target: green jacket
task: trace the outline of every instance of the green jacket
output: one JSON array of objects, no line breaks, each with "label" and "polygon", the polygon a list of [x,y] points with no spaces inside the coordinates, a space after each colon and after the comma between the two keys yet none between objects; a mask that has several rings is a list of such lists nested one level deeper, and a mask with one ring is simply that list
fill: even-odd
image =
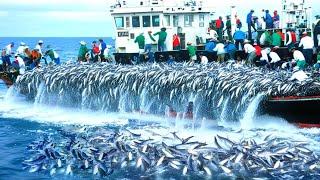
[{"label": "green jacket", "polygon": [[320,51],[317,55],[317,63],[320,63]]},{"label": "green jacket", "polygon": [[89,50],[86,46],[87,45],[81,45],[78,53],[78,57],[79,57],[84,59],[86,54]]},{"label": "green jacket", "polygon": [[166,42],[167,32],[162,30],[161,31],[154,34],[154,36],[159,35],[158,44],[163,45],[164,45],[165,40]]},{"label": "green jacket", "polygon": [[189,56],[192,57],[196,55],[196,50],[195,46],[189,45],[188,44],[187,49],[189,53]]},{"label": "green jacket", "polygon": [[139,49],[144,49],[145,47],[145,37],[141,34],[138,36],[137,36],[134,42],[137,43],[138,43]]},{"label": "green jacket", "polygon": [[231,29],[231,25],[232,27],[231,22],[231,20],[227,20],[226,25],[226,29],[232,30]]},{"label": "green jacket", "polygon": [[264,32],[265,34],[265,44],[267,44],[271,45],[272,43],[272,38],[268,31]]},{"label": "green jacket", "polygon": [[53,61],[56,57],[55,56],[54,50],[52,49],[51,49],[47,51],[46,51],[45,55],[48,55]]},{"label": "green jacket", "polygon": [[281,45],[282,40],[281,36],[277,33],[276,32],[272,34],[272,44],[273,46],[277,46],[280,47]]}]

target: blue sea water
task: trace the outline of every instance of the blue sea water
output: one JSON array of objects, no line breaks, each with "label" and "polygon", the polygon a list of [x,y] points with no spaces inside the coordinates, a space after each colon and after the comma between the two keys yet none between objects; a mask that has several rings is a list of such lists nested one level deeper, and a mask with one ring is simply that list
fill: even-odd
[{"label": "blue sea water", "polygon": [[[95,179],[100,178],[89,173],[82,173],[70,175],[60,174],[51,176],[47,171],[32,173],[27,169],[23,169],[23,161],[32,158],[25,148],[32,142],[41,139],[45,136],[57,137],[57,130],[62,129],[85,127],[99,127],[110,131],[124,127],[136,127],[143,131],[146,129],[164,133],[164,134],[175,131],[187,135],[193,135],[197,139],[210,143],[216,134],[220,134],[235,140],[239,140],[245,138],[251,138],[258,141],[271,134],[271,135],[290,140],[307,142],[310,149],[319,154],[320,152],[320,129],[300,129],[279,118],[266,116],[256,117],[248,115],[247,117],[253,117],[253,119],[245,119],[241,122],[236,124],[230,124],[220,121],[216,123],[205,121],[199,123],[201,127],[195,128],[185,128],[185,125],[177,122],[173,125],[165,119],[161,117],[146,116],[138,114],[126,114],[116,113],[94,112],[88,110],[59,107],[53,107],[49,105],[27,102],[20,98],[0,81],[0,179]],[[13,41],[17,45],[22,41],[33,47],[39,39],[43,40],[45,45],[50,45],[58,51],[63,62],[76,60],[77,53],[80,40],[90,42],[98,38],[0,38],[0,46],[3,47],[7,44]],[[223,179],[233,179],[236,177],[221,177],[189,176],[181,177],[181,171],[170,170],[166,171],[159,169],[156,174],[148,177],[152,179],[214,179],[218,178]],[[146,176],[147,174],[134,168],[123,169],[119,170],[106,179],[138,179]],[[114,43],[111,38],[104,38],[107,43],[113,45]],[[156,123],[164,128],[158,129],[154,126],[150,126],[150,122],[152,124]],[[252,112],[256,108],[256,104],[252,104],[253,109],[247,112]],[[241,134],[233,132],[240,130],[240,126],[243,129]],[[249,123],[251,127],[246,127]]]}]

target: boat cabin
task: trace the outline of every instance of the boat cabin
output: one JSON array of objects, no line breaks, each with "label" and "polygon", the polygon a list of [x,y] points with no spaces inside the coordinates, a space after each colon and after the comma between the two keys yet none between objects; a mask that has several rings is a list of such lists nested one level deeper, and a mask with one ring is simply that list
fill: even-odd
[{"label": "boat cabin", "polygon": [[[118,1],[115,5],[111,6],[110,12],[112,17],[114,18],[115,32],[115,45],[117,53],[135,53],[139,51],[137,43],[134,43],[136,37],[141,33],[147,34],[148,31],[152,31],[153,34],[157,32],[162,28],[165,27],[168,35],[165,43],[168,50],[172,50],[173,35],[176,34],[180,37],[181,47],[184,50],[188,41],[196,45],[203,44],[208,36],[209,22],[214,14],[214,8],[205,3],[201,0],[186,1],[180,0],[134,0],[126,1]],[[154,42],[153,48],[157,49],[157,42]],[[157,36],[154,37],[157,41]]]}]

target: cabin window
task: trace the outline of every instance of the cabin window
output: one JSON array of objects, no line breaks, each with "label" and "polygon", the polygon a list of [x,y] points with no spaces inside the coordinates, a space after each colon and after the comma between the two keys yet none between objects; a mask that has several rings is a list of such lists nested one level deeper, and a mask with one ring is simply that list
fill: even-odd
[{"label": "cabin window", "polygon": [[117,28],[124,28],[124,18],[122,17],[115,17],[115,23]]},{"label": "cabin window", "polygon": [[155,15],[157,16],[152,16],[152,23],[153,27],[159,27],[160,25],[160,20],[159,15]]},{"label": "cabin window", "polygon": [[170,22],[171,18],[170,20],[170,15],[164,15],[164,26],[171,26],[171,20]]},{"label": "cabin window", "polygon": [[205,15],[201,14],[199,16],[199,27],[204,27],[204,16]]},{"label": "cabin window", "polygon": [[184,18],[184,26],[187,27],[191,27],[193,22],[193,15],[185,15]]},{"label": "cabin window", "polygon": [[130,17],[126,17],[126,27],[130,27]]},{"label": "cabin window", "polygon": [[138,16],[132,16],[132,27],[140,27],[140,17]]},{"label": "cabin window", "polygon": [[179,20],[178,16],[173,16],[173,25],[174,27],[178,27],[179,25]]},{"label": "cabin window", "polygon": [[143,16],[143,27],[150,27],[151,25],[151,21],[150,16]]}]

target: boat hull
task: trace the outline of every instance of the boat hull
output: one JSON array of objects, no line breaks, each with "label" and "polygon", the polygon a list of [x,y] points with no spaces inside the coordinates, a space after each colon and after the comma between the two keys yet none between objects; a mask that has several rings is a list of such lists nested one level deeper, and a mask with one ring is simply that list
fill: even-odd
[{"label": "boat hull", "polygon": [[320,127],[320,109],[319,111],[320,103],[320,96],[316,96],[300,97],[293,96],[291,97],[275,97],[271,98],[263,103],[263,113],[283,118],[287,120],[288,122],[297,124],[302,127]]}]

